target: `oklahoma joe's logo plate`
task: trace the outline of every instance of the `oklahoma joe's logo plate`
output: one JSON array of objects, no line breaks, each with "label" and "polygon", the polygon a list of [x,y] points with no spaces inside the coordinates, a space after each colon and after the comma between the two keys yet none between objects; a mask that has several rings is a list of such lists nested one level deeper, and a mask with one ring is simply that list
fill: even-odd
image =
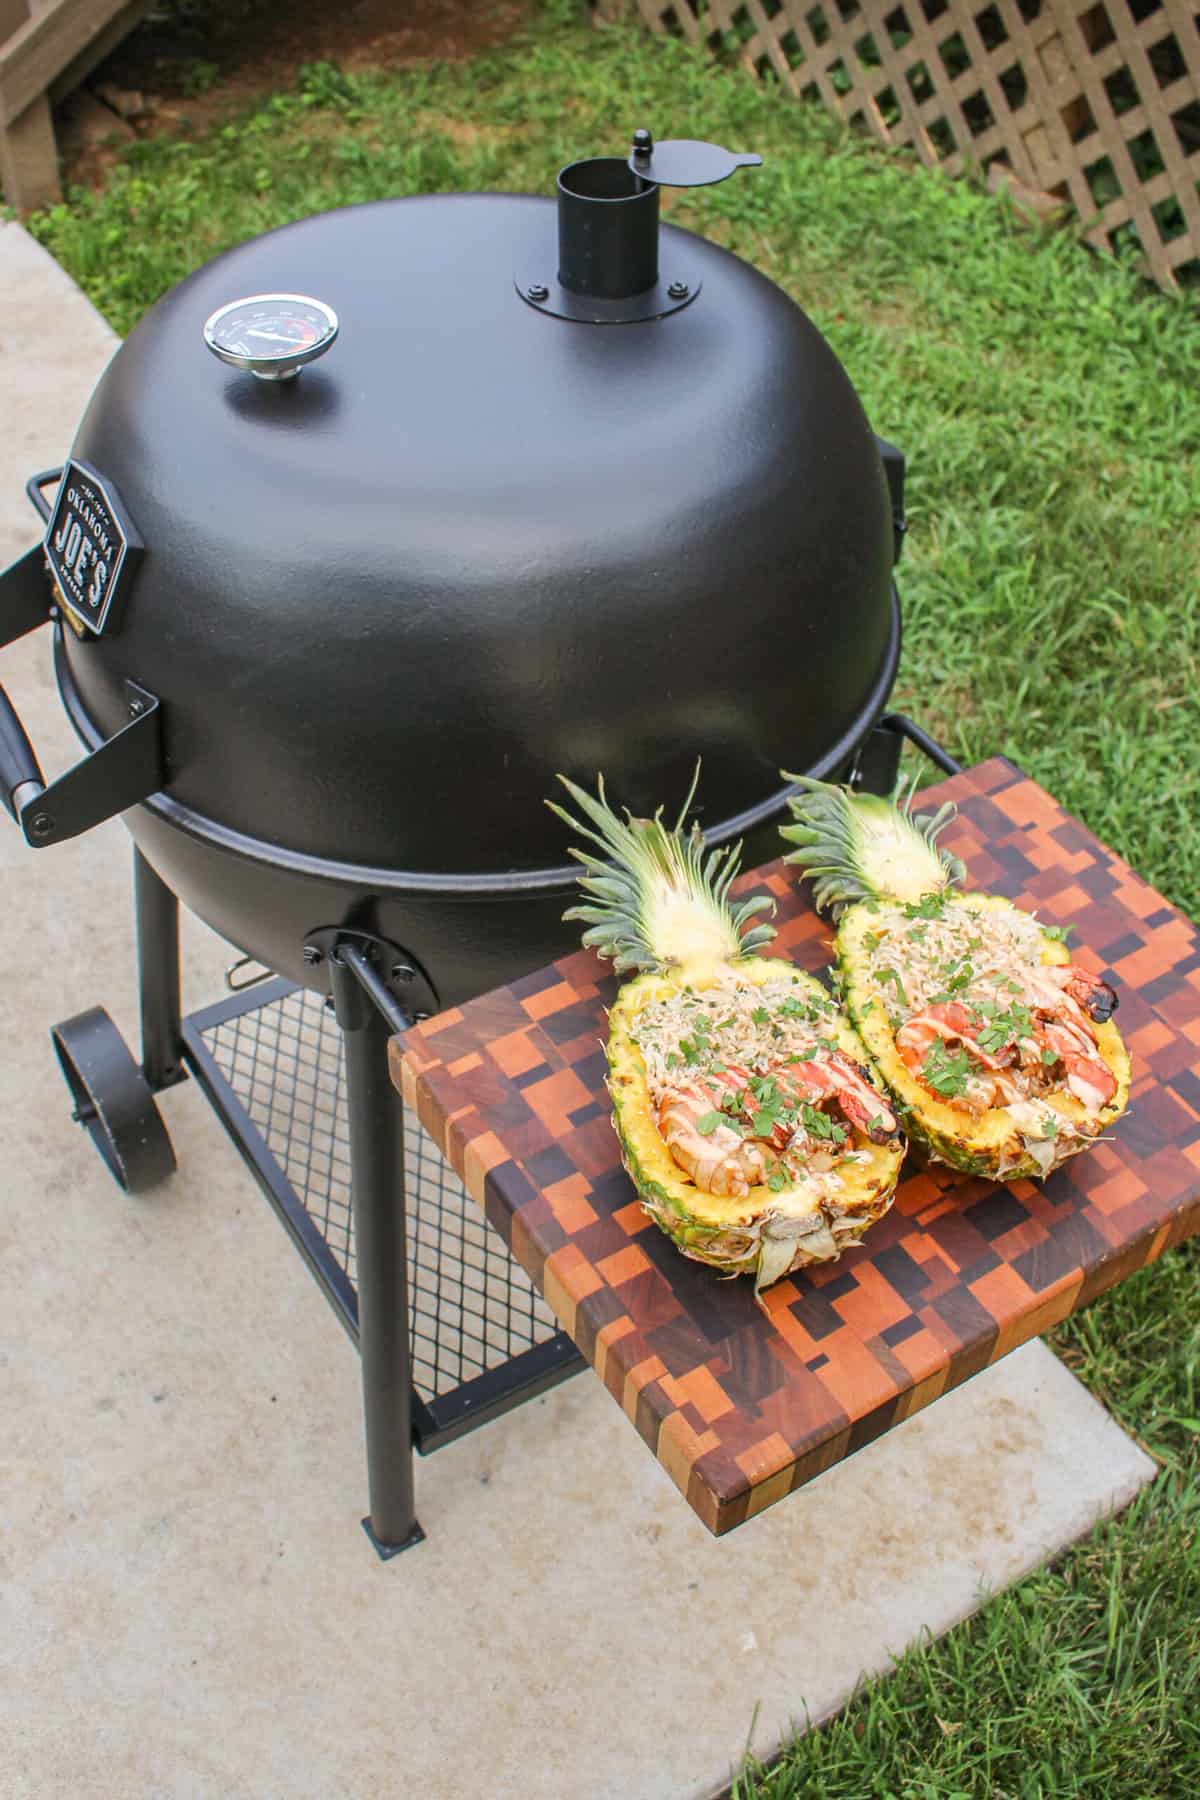
[{"label": "oklahoma joe's logo plate", "polygon": [[97,634],[117,626],[120,609],[143,552],[142,543],[112,484],[82,461],[70,459],[65,467],[44,541],[45,554],[62,599],[75,621]]}]

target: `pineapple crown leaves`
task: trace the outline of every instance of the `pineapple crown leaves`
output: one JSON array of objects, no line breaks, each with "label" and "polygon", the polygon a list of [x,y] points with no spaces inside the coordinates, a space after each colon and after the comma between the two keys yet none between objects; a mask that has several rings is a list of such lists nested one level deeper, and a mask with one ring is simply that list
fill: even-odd
[{"label": "pineapple crown leaves", "polygon": [[933,815],[911,813],[916,781],[899,787],[894,801],[785,772],[784,777],[802,790],[788,800],[794,822],[781,828],[781,836],[800,847],[785,856],[787,862],[797,864],[811,880],[818,909],[838,909],[865,900],[888,900],[912,903],[961,883],[966,873],[963,863],[951,853],[937,848],[937,838],[958,810],[948,801]]},{"label": "pineapple crown leaves", "polygon": [[775,908],[772,898],[761,894],[732,907],[727,894],[739,868],[741,844],[707,850],[698,823],[684,829],[699,779],[699,760],[689,790],[674,825],[664,825],[661,807],[652,819],[636,818],[627,811],[623,820],[608,803],[602,776],[598,776],[595,797],[560,774],[558,778],[584,818],[580,819],[550,799],[545,804],[574,831],[589,839],[598,850],[571,847],[570,854],[584,867],[578,881],[586,902],[568,909],[563,918],[588,924],[581,941],[613,961],[615,972],[660,970],[685,963],[729,964],[752,955],[774,937],[774,928],[765,922],[751,924],[756,915]]}]

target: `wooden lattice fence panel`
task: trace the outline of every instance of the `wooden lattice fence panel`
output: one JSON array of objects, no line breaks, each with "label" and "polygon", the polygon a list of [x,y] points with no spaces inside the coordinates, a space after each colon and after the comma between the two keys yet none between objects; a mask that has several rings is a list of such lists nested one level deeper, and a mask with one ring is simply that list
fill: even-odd
[{"label": "wooden lattice fence panel", "polygon": [[1151,273],[1165,288],[1200,279],[1200,11],[1192,0],[889,0],[636,0],[651,27],[738,53],[760,75],[772,70],[786,92],[823,103],[846,120],[864,125],[887,145],[912,145],[924,163],[952,172],[1006,164],[1019,185],[1072,204],[1090,240],[1103,248],[1136,236]]}]

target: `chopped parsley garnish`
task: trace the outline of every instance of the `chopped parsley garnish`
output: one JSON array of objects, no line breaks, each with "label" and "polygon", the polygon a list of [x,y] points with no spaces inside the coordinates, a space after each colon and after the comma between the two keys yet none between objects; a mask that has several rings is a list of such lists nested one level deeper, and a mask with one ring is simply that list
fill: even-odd
[{"label": "chopped parsley garnish", "polygon": [[773,1191],[778,1193],[786,1189],[789,1185],[789,1178],[785,1167],[777,1161],[767,1176],[767,1185]]},{"label": "chopped parsley garnish", "polygon": [[883,1130],[887,1129],[887,1122],[882,1114],[877,1114],[867,1122],[866,1130],[868,1135],[878,1130]]},{"label": "chopped parsley garnish", "polygon": [[893,983],[903,1006],[909,1007],[908,997],[901,976],[895,968],[888,967],[876,971],[876,977],[879,982],[888,981]]},{"label": "chopped parsley garnish", "polygon": [[945,905],[945,894],[938,892],[932,892],[923,896],[919,902],[906,905],[903,910],[905,918],[933,920],[942,917]]},{"label": "chopped parsley garnish", "polygon": [[759,1006],[752,1011],[751,1016],[752,1022],[757,1025],[767,1025],[770,1021],[771,1015],[767,1007]]},{"label": "chopped parsley garnish", "polygon": [[826,1114],[806,1101],[801,1108],[801,1121],[804,1128],[812,1137],[839,1145],[846,1139],[846,1129],[838,1125]]},{"label": "chopped parsley garnish", "polygon": [[952,959],[939,968],[945,984],[943,991],[931,997],[928,1004],[944,1003],[966,989],[975,978],[976,971],[969,961],[957,962]]},{"label": "chopped parsley garnish", "polygon": [[779,1106],[758,1109],[752,1116],[750,1129],[751,1135],[757,1138],[763,1138],[770,1137],[779,1121]]},{"label": "chopped parsley garnish", "polygon": [[1059,926],[1053,926],[1041,925],[1043,936],[1057,942],[1065,943],[1070,934],[1076,929],[1073,925]]},{"label": "chopped parsley garnish", "polygon": [[1006,1022],[1007,1016],[1002,1014],[986,1025],[977,1035],[976,1041],[983,1052],[994,1056],[1004,1049],[1010,1042],[1013,1035]]},{"label": "chopped parsley garnish", "polygon": [[1028,1036],[1032,1028],[1032,1021],[1029,1009],[1023,1005],[1015,1004],[1003,1012],[992,1005],[987,1015],[989,1022],[978,1034],[977,1040],[981,1050],[993,1055],[1018,1039]]},{"label": "chopped parsley garnish", "polygon": [[1058,1133],[1059,1121],[1054,1115],[1048,1114],[1041,1120],[1043,1139],[1055,1139]]},{"label": "chopped parsley garnish", "polygon": [[1042,1063],[1048,1066],[1053,1064],[1059,1060],[1058,1053],[1048,1047],[1042,1049],[1041,1057]]},{"label": "chopped parsley garnish", "polygon": [[720,1112],[710,1111],[697,1118],[696,1123],[696,1129],[702,1136],[709,1136],[720,1126],[727,1123]]},{"label": "chopped parsley garnish", "polygon": [[931,1044],[922,1064],[922,1076],[927,1085],[944,1098],[955,1098],[964,1094],[972,1071],[970,1058],[965,1049],[952,1053],[940,1038]]}]

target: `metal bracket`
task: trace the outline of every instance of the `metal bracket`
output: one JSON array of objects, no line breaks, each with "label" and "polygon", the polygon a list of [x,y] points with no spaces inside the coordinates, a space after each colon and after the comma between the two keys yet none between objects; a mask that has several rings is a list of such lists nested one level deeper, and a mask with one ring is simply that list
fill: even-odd
[{"label": "metal bracket", "polygon": [[441,1003],[431,979],[417,958],[408,951],[378,934],[340,925],[330,925],[312,929],[306,935],[303,948],[303,959],[311,973],[309,984],[331,997],[332,991],[329,964],[335,950],[344,943],[361,950],[371,964],[383,986],[406,1017],[405,1025],[428,1017],[440,1010]]},{"label": "metal bracket", "polygon": [[47,622],[52,617],[52,595],[40,541],[0,574],[0,648],[14,642]]},{"label": "metal bracket", "polygon": [[900,561],[904,540],[908,528],[905,512],[904,494],[906,465],[904,453],[896,446],[876,434],[876,442],[888,487],[893,517],[893,567]]},{"label": "metal bracket", "polygon": [[25,800],[18,816],[27,843],[38,849],[75,837],[161,791],[166,778],[162,738],[161,710],[158,698],[129,679],[124,684],[130,722],[62,776]]},{"label": "metal bracket", "polygon": [[[246,955],[236,960],[225,970],[225,986],[230,993],[237,994],[274,978],[274,971],[263,964],[258,958]],[[243,970],[251,970],[249,974],[243,978],[238,978]]]},{"label": "metal bracket", "polygon": [[653,286],[640,293],[615,300],[574,292],[562,286],[557,274],[557,249],[549,240],[539,254],[531,253],[514,275],[514,284],[521,298],[539,312],[576,322],[599,324],[637,323],[663,318],[690,305],[700,293],[703,282],[693,266],[678,259],[660,276]]},{"label": "metal bracket", "polygon": [[961,773],[962,765],[942,745],[907,716],[897,713],[887,713],[880,718],[861,744],[849,777],[849,785],[856,790],[886,796],[894,792],[899,775],[901,754],[904,741],[911,743],[945,774]]}]

